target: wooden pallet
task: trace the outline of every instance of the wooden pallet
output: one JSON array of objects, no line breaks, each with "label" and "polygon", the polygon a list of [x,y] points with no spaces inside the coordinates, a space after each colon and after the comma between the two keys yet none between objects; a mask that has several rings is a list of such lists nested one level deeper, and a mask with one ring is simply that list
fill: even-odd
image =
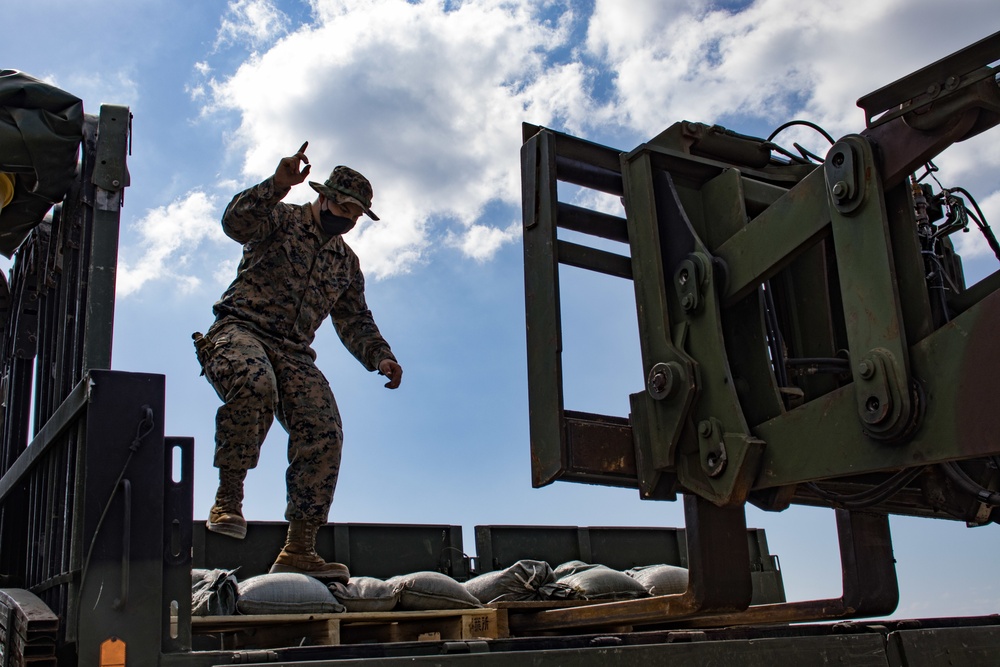
[{"label": "wooden pallet", "polygon": [[30,665],[34,667],[56,667],[55,650],[59,619],[40,598],[25,589],[2,589],[0,593],[0,663],[5,664]]},{"label": "wooden pallet", "polygon": [[192,617],[192,630],[195,635],[220,635],[224,649],[273,648],[302,645],[328,645],[420,641],[494,639],[507,636],[505,613],[489,608],[480,609],[391,612],[253,615]]},{"label": "wooden pallet", "polygon": [[[528,636],[539,633],[536,631],[525,631],[524,619],[533,617],[536,613],[556,609],[562,609],[595,605],[607,602],[609,600],[551,600],[549,601],[518,601],[489,603],[487,607],[496,609],[503,619],[506,637]],[[634,626],[630,625],[616,624],[612,625],[596,626],[592,629],[608,633],[627,633],[633,631]],[[547,632],[547,634],[573,634],[578,631],[574,629]]]}]

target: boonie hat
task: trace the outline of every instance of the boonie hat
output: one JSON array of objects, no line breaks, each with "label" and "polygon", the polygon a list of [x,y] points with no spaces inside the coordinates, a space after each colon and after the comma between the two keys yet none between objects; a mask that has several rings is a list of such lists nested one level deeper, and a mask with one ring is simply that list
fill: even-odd
[{"label": "boonie hat", "polygon": [[309,185],[317,192],[339,203],[353,202],[359,205],[370,218],[377,221],[379,217],[371,210],[373,191],[370,182],[360,173],[348,167],[340,165],[334,168],[329,177],[323,184],[310,181]]}]

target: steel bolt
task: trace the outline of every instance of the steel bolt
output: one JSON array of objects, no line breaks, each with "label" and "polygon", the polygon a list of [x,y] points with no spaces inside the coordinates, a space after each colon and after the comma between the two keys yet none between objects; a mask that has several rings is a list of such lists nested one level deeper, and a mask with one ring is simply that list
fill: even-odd
[{"label": "steel bolt", "polygon": [[947,78],[945,82],[945,89],[951,91],[958,87],[960,83],[960,79],[957,75],[952,75]]},{"label": "steel bolt", "polygon": [[684,376],[683,371],[676,362],[670,362],[668,363],[657,363],[651,370],[647,379],[647,389],[652,398],[658,400],[662,400],[668,398],[675,393]]},{"label": "steel bolt", "polygon": [[668,379],[666,375],[662,370],[653,375],[650,384],[653,390],[658,393],[664,390],[668,383]]},{"label": "steel bolt", "polygon": [[699,423],[699,436],[706,438],[712,435],[713,429],[712,423],[708,420],[704,420]]},{"label": "steel bolt", "polygon": [[860,375],[863,379],[869,379],[873,377],[875,373],[875,369],[874,364],[868,360],[864,360],[859,363],[858,367],[858,371]]},{"label": "steel bolt", "polygon": [[847,196],[848,192],[848,188],[847,184],[843,181],[839,181],[833,185],[832,189],[832,193],[834,197],[838,199],[842,199]]},{"label": "steel bolt", "polygon": [[112,184],[114,187],[118,187],[120,185],[120,181],[118,180],[114,180],[113,179]]},{"label": "steel bolt", "polygon": [[683,296],[681,303],[682,307],[686,310],[690,310],[694,305],[694,300],[691,294],[687,294]]},{"label": "steel bolt", "polygon": [[660,391],[662,390],[666,383],[665,375],[661,372],[657,372],[652,378],[651,385],[655,390]]}]

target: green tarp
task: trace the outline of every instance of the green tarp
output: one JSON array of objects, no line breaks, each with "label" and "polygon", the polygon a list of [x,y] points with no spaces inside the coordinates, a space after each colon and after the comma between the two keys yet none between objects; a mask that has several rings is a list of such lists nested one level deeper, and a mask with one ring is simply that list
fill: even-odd
[{"label": "green tarp", "polygon": [[60,201],[72,184],[76,172],[80,145],[83,135],[84,112],[81,100],[51,85],[14,70],[0,70],[0,171],[15,173],[15,192],[12,202],[0,212],[0,252],[9,258],[31,229],[41,221],[52,205]]}]

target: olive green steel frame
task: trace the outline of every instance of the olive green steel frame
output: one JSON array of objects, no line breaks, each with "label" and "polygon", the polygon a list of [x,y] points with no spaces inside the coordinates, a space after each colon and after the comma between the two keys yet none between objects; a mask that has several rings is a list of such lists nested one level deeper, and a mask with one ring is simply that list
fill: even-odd
[{"label": "olive green steel frame", "polygon": [[[0,460],[0,571],[11,576],[4,585],[27,589],[28,611],[43,603],[59,616],[56,626],[45,626],[43,641],[32,640],[32,651],[80,652],[80,664],[95,664],[97,647],[89,643],[115,633],[143,638],[133,646],[142,652],[185,641],[176,631],[170,636],[168,621],[156,624],[152,610],[143,619],[134,614],[137,600],[145,604],[168,589],[188,594],[190,554],[176,551],[181,537],[165,530],[159,514],[150,522],[129,521],[133,507],[161,508],[177,526],[176,511],[190,515],[190,499],[185,506],[182,497],[191,493],[189,471],[180,490],[171,481],[163,435],[162,382],[149,376],[110,373],[120,208],[129,177],[126,164],[132,118],[127,106],[103,105],[98,116],[86,116],[82,127],[80,159],[73,184],[48,221],[40,220],[14,255],[9,298],[4,301],[0,361],[4,392]],[[116,482],[114,462],[128,460],[132,467]],[[152,413],[149,431],[139,438],[137,423],[145,423],[144,411]],[[157,618],[168,613],[158,601],[151,605]],[[7,608],[25,608],[15,594]],[[178,608],[174,623],[186,612]],[[117,615],[111,626],[101,624]]]},{"label": "olive green steel frame", "polygon": [[[957,518],[976,523],[989,522],[991,506],[942,482],[933,464],[999,455],[1000,412],[992,407],[1000,382],[1000,359],[994,340],[1000,321],[1000,273],[972,289],[948,294],[946,322],[929,298],[908,175],[950,145],[991,128],[1000,120],[1000,89],[990,63],[1000,59],[1000,33],[863,99],[870,118],[891,106],[908,105],[910,113],[880,115],[865,132],[835,141],[822,165],[759,159],[765,142],[685,121],[627,153],[525,124],[522,166],[529,399],[533,481],[537,487],[558,480],[636,487],[645,499],[673,499],[685,493],[691,585],[683,596],[545,612],[518,621],[520,630],[594,625],[601,618],[634,624],[746,609],[745,582],[735,581],[723,555],[739,547],[730,536],[745,529],[743,506],[748,501],[776,511],[795,503],[837,507],[844,576],[842,599],[759,608],[723,617],[727,623],[852,617],[887,613],[896,607],[897,593],[886,512]],[[560,263],[633,280],[646,391],[632,394],[629,418],[571,412],[563,407],[559,275]],[[625,217],[590,211],[558,200],[559,182],[621,196]],[[791,383],[777,369],[817,359],[842,371]],[[559,228],[627,244],[627,256],[560,239]],[[915,107],[906,94],[924,89],[945,73],[938,96]],[[980,482],[994,490],[1000,480],[987,471]]]}]

